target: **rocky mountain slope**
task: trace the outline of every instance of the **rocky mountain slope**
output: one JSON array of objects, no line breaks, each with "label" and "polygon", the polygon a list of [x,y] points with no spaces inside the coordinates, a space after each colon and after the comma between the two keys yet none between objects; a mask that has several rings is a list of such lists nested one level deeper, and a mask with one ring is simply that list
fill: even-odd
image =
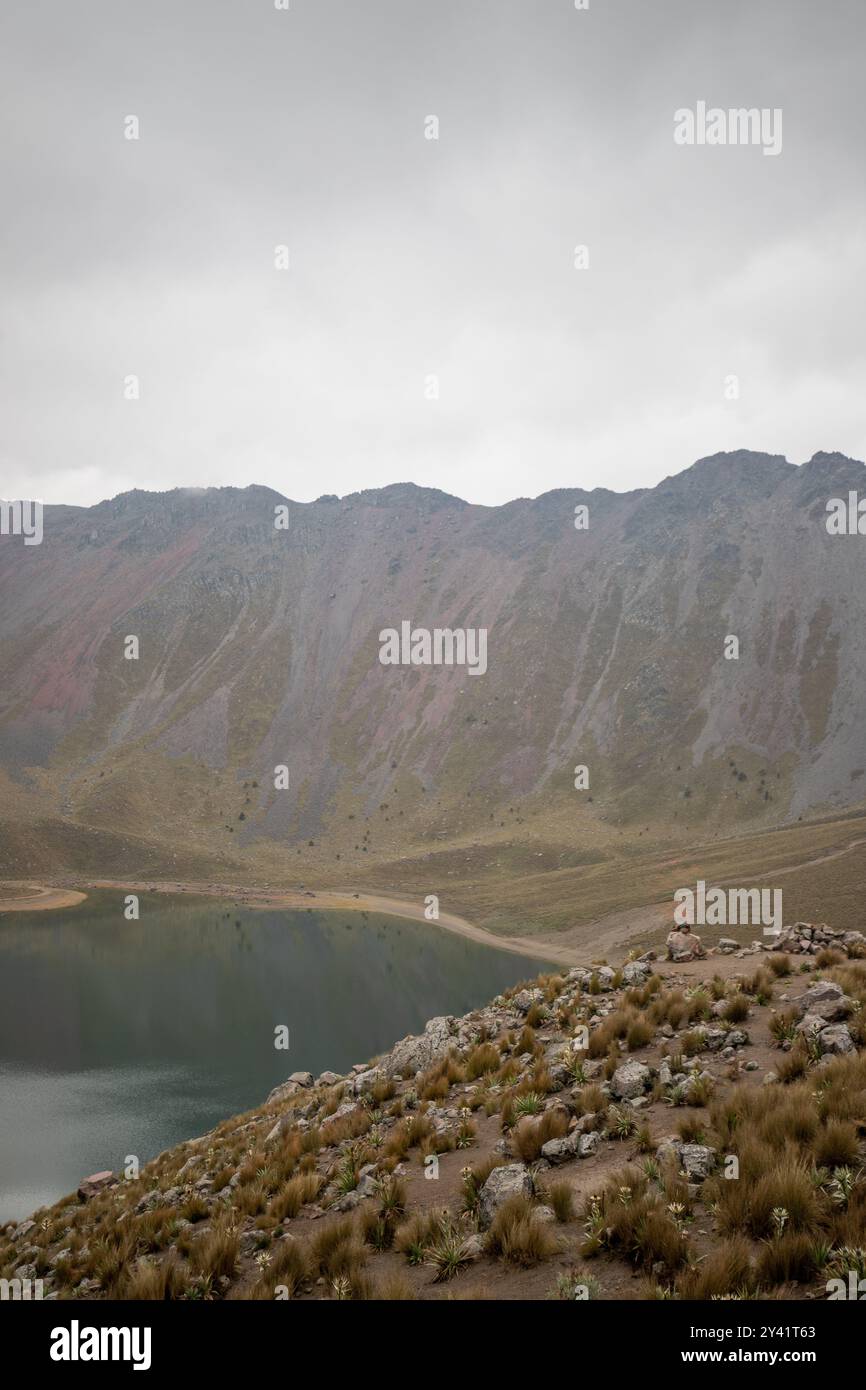
[{"label": "rocky mountain slope", "polygon": [[542,978],[461,1019],[440,1017],[381,1057],[341,1075],[297,1073],[255,1110],[161,1156],[135,1174],[95,1173],[71,1197],[0,1233],[0,1278],[41,1280],[44,1297],[85,1299],[822,1298],[866,1275],[866,936],[797,924],[772,945],[726,946],[706,959],[673,964],[646,958]]},{"label": "rocky mountain slope", "polygon": [[[369,867],[468,837],[481,864],[490,846],[509,843],[509,869],[526,874],[546,846],[555,846],[558,865],[592,864],[604,856],[614,831],[680,838],[774,825],[861,804],[866,761],[863,539],[827,534],[826,500],[866,488],[864,465],[831,453],[796,468],[780,457],[743,453],[710,457],[652,489],[629,493],[562,491],[489,509],[408,484],[290,507],[287,531],[273,525],[282,497],[262,487],[126,494],[91,508],[47,507],[42,545],[26,547],[20,536],[1,536],[0,871],[23,878],[42,867],[155,872],[239,864],[295,876],[320,854],[348,881]],[[423,627],[487,628],[487,671],[473,677],[462,667],[381,665],[379,633],[404,621]],[[723,657],[728,635],[740,638],[739,660]],[[278,764],[289,768],[289,790],[273,786]],[[574,788],[575,766],[589,768],[589,788]],[[126,637],[138,637],[139,659],[124,659]],[[574,527],[579,506],[588,506],[588,529]]]}]

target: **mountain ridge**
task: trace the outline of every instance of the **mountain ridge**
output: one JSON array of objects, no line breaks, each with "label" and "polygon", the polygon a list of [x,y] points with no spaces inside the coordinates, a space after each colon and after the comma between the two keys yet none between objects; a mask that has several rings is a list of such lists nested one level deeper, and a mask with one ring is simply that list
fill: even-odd
[{"label": "mountain ridge", "polygon": [[[529,873],[531,860],[594,859],[636,838],[676,844],[846,812],[864,802],[866,735],[857,716],[866,667],[861,618],[866,595],[855,537],[830,537],[824,522],[826,501],[866,483],[864,464],[826,451],[799,466],[777,456],[742,450],[708,456],[649,490],[561,489],[487,509],[408,483],[300,504],[266,487],[130,492],[83,510],[46,506],[44,545],[24,548],[20,537],[0,536],[0,639],[6,658],[0,701],[0,865],[12,876],[41,864],[38,825],[51,826],[46,842],[122,835],[154,846],[146,863],[174,872],[179,853],[197,864],[246,863],[259,874],[338,873],[343,881],[449,844],[466,848],[467,872]],[[477,680],[459,668],[381,667],[378,634],[405,621],[422,626],[488,629],[490,670]],[[288,531],[274,529],[274,508],[288,504]],[[274,768],[289,767],[289,791],[274,788]],[[124,660],[124,640],[139,637],[139,660]],[[62,860],[72,872],[90,862],[84,850]],[[739,636],[740,659],[725,660],[724,641]],[[576,531],[574,508],[589,508],[588,529]],[[588,767],[589,788],[574,787],[575,767]]]}]

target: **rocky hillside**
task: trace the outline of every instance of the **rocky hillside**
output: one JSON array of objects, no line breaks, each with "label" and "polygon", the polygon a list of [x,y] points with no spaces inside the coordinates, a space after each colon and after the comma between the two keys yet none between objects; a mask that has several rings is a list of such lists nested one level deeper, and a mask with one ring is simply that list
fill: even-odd
[{"label": "rocky hillside", "polygon": [[[860,712],[866,664],[862,538],[827,534],[827,498],[866,491],[866,468],[837,454],[820,454],[799,468],[778,457],[743,452],[707,458],[653,489],[621,494],[564,490],[490,509],[408,484],[290,507],[287,531],[273,525],[281,496],[261,487],[126,494],[91,508],[47,507],[43,545],[26,547],[20,536],[0,536],[0,642],[4,656],[0,716],[1,871],[20,877],[41,867],[127,871],[251,864],[293,873],[322,850],[348,879],[369,865],[469,837],[483,863],[488,846],[510,842],[515,871],[533,868],[532,837],[557,848],[557,864],[594,863],[616,829],[674,836],[774,825],[863,802],[866,731]],[[487,672],[473,677],[462,667],[381,665],[379,633],[404,621],[423,627],[486,628]],[[723,658],[728,635],[740,638],[739,660]],[[589,768],[589,788],[574,789],[575,766]],[[289,768],[289,790],[273,786],[277,765]],[[124,659],[126,637],[138,637],[139,659]],[[588,529],[575,529],[576,508],[588,507]]]},{"label": "rocky hillside", "polygon": [[138,1175],[93,1174],[75,1195],[0,1234],[0,1277],[42,1278],[45,1297],[82,1299],[775,1298],[827,1298],[831,1279],[866,1278],[866,936],[797,923],[775,945],[723,946],[704,960],[669,964],[646,958],[538,979],[462,1019],[439,1018],[387,1054],[342,1076],[295,1074],[257,1109],[157,1158]]}]

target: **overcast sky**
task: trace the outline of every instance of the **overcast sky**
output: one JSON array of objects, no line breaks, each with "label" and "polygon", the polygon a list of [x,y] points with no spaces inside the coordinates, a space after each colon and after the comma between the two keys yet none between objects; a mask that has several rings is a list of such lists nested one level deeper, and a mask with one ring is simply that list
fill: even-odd
[{"label": "overcast sky", "polygon": [[[568,0],[293,0],[287,13],[262,0],[4,0],[0,40],[3,189],[0,355],[4,403],[0,495],[87,504],[130,488],[265,483],[298,500],[409,480],[490,504],[563,486],[650,486],[716,450],[751,447],[802,461],[821,448],[866,457],[864,290],[866,271],[863,84],[866,8],[861,0],[591,0],[588,12]],[[703,100],[710,106],[782,108],[783,147],[777,158],[754,146],[676,146],[673,112]],[[290,270],[274,269],[274,246],[289,245]],[[124,400],[124,378],[139,376],[141,400]],[[140,140],[124,139],[126,116],[139,117]],[[577,244],[589,247],[589,269],[573,268]],[[429,115],[439,118],[439,141],[424,138]],[[739,378],[739,400],[725,398],[728,376]]]}]

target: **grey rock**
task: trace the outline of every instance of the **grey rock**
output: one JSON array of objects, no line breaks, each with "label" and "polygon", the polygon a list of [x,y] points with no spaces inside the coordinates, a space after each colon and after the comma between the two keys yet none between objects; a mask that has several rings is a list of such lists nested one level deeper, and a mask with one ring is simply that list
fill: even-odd
[{"label": "grey rock", "polygon": [[855,1052],[855,1044],[847,1027],[843,1024],[832,1024],[820,1030],[819,1043],[821,1047],[822,1053],[839,1054]]},{"label": "grey rock", "polygon": [[682,1141],[675,1136],[668,1136],[661,1140],[656,1151],[656,1161],[663,1165],[674,1162],[678,1168],[680,1161],[680,1153],[682,1146]]},{"label": "grey rock", "polygon": [[796,1026],[796,1031],[801,1034],[807,1037],[815,1037],[821,1030],[827,1026],[827,1021],[817,1014],[808,1011],[800,1020]]},{"label": "grey rock", "polygon": [[680,1163],[690,1181],[700,1182],[707,1178],[712,1172],[715,1166],[718,1151],[708,1146],[683,1143],[680,1148]]},{"label": "grey rock", "polygon": [[525,989],[516,994],[511,1001],[514,1008],[524,1015],[528,1013],[534,1004],[541,1003],[544,997],[543,992],[539,987],[534,989]]},{"label": "grey rock", "polygon": [[383,1068],[389,1076],[398,1076],[404,1073],[415,1074],[430,1067],[433,1063],[445,1056],[452,1046],[456,1020],[450,1016],[443,1016],[429,1020],[421,1036],[410,1036],[400,1041],[383,1062]]},{"label": "grey rock", "polygon": [[647,962],[636,960],[627,963],[622,970],[622,975],[624,983],[629,986],[639,986],[646,982],[651,973],[651,968]]},{"label": "grey rock", "polygon": [[291,1080],[287,1080],[276,1087],[269,1093],[266,1103],[267,1104],[287,1099],[296,1094],[302,1089],[298,1083]]},{"label": "grey rock", "polygon": [[583,1136],[575,1130],[566,1136],[552,1139],[546,1142],[542,1147],[541,1151],[542,1157],[552,1164],[565,1162],[575,1157],[578,1150],[578,1144]]},{"label": "grey rock", "polygon": [[532,1181],[528,1170],[523,1163],[515,1163],[494,1168],[486,1180],[479,1195],[479,1220],[482,1227],[486,1228],[490,1225],[499,1209],[511,1198],[518,1195],[529,1197],[532,1192]]},{"label": "grey rock", "polygon": [[813,984],[796,1002],[801,1015],[816,1014],[826,1022],[833,1022],[844,1018],[851,1010],[853,1001],[849,999],[839,985],[830,981],[820,981]]},{"label": "grey rock", "polygon": [[352,1090],[357,1095],[361,1095],[371,1090],[379,1083],[386,1080],[386,1068],[377,1066],[355,1074],[352,1084]]},{"label": "grey rock", "polygon": [[616,1097],[623,1099],[631,1099],[640,1095],[651,1087],[651,1074],[648,1067],[642,1063],[635,1061],[630,1061],[617,1068],[613,1075],[610,1084],[611,1093]]}]

